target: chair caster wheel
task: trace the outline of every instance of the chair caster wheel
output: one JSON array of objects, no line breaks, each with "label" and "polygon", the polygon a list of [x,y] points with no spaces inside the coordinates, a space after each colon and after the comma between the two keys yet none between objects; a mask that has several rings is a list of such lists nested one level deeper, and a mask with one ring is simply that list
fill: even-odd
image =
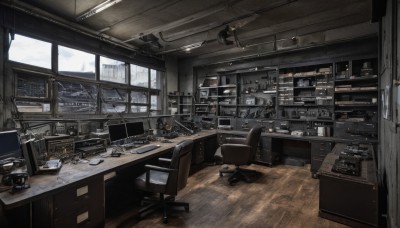
[{"label": "chair caster wheel", "polygon": [[189,212],[189,206],[185,206],[184,208],[186,212]]},{"label": "chair caster wheel", "polygon": [[223,176],[222,172],[219,172],[219,176],[222,177]]},{"label": "chair caster wheel", "polygon": [[163,218],[163,223],[166,224],[168,223],[168,219],[167,218]]}]

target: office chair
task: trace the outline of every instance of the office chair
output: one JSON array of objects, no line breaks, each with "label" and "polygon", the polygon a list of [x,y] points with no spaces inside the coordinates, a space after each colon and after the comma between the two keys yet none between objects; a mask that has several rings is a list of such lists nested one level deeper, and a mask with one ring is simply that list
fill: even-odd
[{"label": "office chair", "polygon": [[245,169],[240,168],[241,165],[250,165],[254,160],[262,130],[262,126],[254,126],[249,132],[246,138],[227,138],[226,141],[227,143],[218,148],[214,156],[216,160],[220,160],[224,164],[232,164],[237,167],[234,169],[226,169],[226,167],[221,168],[219,171],[220,176],[223,176],[223,173],[232,173],[228,180],[231,186],[232,185],[240,180],[243,180],[247,182],[252,182],[253,178],[261,174],[257,171]]},{"label": "office chair", "polygon": [[[169,163],[169,168],[150,165],[145,165],[146,172],[137,178],[134,183],[136,188],[148,192],[159,193],[159,198],[155,199],[144,199],[141,203],[151,203],[139,211],[139,219],[143,213],[151,211],[161,207],[163,208],[163,222],[168,223],[167,213],[167,209],[174,206],[182,206],[187,211],[189,211],[189,204],[185,202],[178,202],[174,200],[179,190],[183,189],[186,186],[191,164],[193,144],[193,140],[186,140],[177,144],[174,149],[171,159],[159,158],[160,162]],[[168,194],[168,197],[163,196]]]}]

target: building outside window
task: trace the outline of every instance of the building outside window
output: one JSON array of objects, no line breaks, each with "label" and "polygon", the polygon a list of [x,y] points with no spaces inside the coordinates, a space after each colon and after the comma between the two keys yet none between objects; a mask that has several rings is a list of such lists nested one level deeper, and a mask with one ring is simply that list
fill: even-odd
[{"label": "building outside window", "polygon": [[104,57],[100,57],[100,80],[113,82],[120,83],[126,83],[126,64],[123,62],[117,60],[111,59]]}]

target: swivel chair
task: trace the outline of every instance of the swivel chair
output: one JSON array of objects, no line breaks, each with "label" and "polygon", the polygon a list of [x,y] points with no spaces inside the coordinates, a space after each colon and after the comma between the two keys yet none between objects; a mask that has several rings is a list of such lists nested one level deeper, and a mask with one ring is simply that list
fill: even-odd
[{"label": "swivel chair", "polygon": [[241,165],[249,165],[253,163],[258,146],[262,130],[262,126],[254,126],[249,132],[246,138],[227,138],[226,141],[227,143],[218,148],[214,156],[216,160],[220,160],[224,164],[232,164],[236,166],[235,170],[230,170],[222,167],[219,171],[220,176],[223,176],[223,173],[232,173],[228,180],[231,186],[232,185],[240,180],[243,180],[247,182],[252,182],[254,178],[261,174],[257,171],[245,169],[240,168]]},{"label": "swivel chair", "polygon": [[[146,172],[137,178],[134,183],[136,188],[145,191],[155,193],[159,193],[159,198],[155,199],[143,199],[142,204],[148,203],[148,205],[139,211],[139,219],[145,212],[149,212],[161,207],[163,208],[163,222],[168,223],[167,209],[174,206],[182,206],[187,211],[189,211],[189,204],[185,202],[179,202],[175,201],[175,197],[179,191],[186,186],[191,164],[193,141],[191,140],[185,140],[176,145],[173,151],[172,157],[171,159],[159,158],[160,161],[169,164],[169,168],[151,165],[145,165]],[[168,195],[168,197],[164,197],[164,195]]]}]

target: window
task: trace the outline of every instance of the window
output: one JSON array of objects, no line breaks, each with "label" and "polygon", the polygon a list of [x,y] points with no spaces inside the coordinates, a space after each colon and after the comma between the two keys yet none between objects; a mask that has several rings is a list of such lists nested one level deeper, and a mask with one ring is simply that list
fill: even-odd
[{"label": "window", "polygon": [[135,113],[142,112],[147,112],[148,98],[148,93],[144,91],[131,91],[131,112]]},{"label": "window", "polygon": [[28,74],[17,72],[16,77],[15,104],[19,112],[32,113],[48,113],[51,111],[50,100],[48,96],[48,85],[47,78],[43,76],[35,76]]},{"label": "window", "polygon": [[161,101],[160,96],[156,95],[151,95],[151,109],[154,110],[160,110],[161,108]]},{"label": "window", "polygon": [[71,82],[66,82],[61,81],[57,82],[58,88],[58,111],[61,113],[95,113],[97,108],[97,87],[94,85],[88,85],[79,83]]},{"label": "window", "polygon": [[131,75],[131,85],[143,87],[148,88],[149,74],[148,76],[149,69],[144,67],[142,67],[135,65],[132,64],[130,65],[131,67],[130,71]]},{"label": "window", "polygon": [[47,98],[48,96],[48,89],[47,82],[46,78],[41,77],[37,77],[22,75],[18,75],[17,78],[17,84],[16,97],[20,97],[41,98]]},{"label": "window", "polygon": [[108,81],[112,82],[121,83],[126,83],[126,66],[124,62],[119,61],[111,59],[104,57],[100,57],[100,80]]},{"label": "window", "polygon": [[127,112],[128,93],[126,90],[113,88],[102,88],[102,99],[103,101],[102,112],[105,113]]},{"label": "window", "polygon": [[77,50],[61,46],[58,46],[58,69],[60,74],[78,77],[95,80],[95,55],[87,53]]},{"label": "window", "polygon": [[51,69],[51,50],[52,44],[47,42],[42,41],[16,34],[14,39],[11,44],[9,51],[9,60],[10,60],[35,66]]},{"label": "window", "polygon": [[49,113],[50,111],[50,102],[41,102],[22,100],[17,100],[16,103],[17,108],[19,112],[34,113]]},{"label": "window", "polygon": [[152,69],[150,70],[150,74],[151,88],[154,89],[160,89],[161,87],[161,74],[163,73]]}]

